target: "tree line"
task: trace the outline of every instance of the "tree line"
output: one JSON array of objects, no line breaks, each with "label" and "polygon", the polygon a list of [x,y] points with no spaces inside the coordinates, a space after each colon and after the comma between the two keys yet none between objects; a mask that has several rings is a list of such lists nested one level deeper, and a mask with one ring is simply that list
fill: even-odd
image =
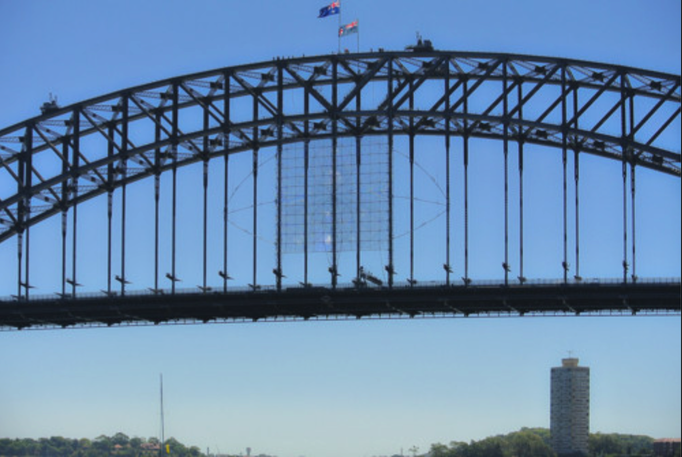
[{"label": "tree line", "polygon": [[[163,445],[154,437],[147,439],[135,437],[131,438],[123,433],[117,433],[111,437],[102,435],[93,440],[85,438],[75,439],[57,437],[34,439],[27,438],[21,439],[0,438],[0,457],[125,457],[206,457],[197,446],[187,446],[173,438],[169,438]],[[437,443],[432,445],[428,452],[420,455],[417,448],[410,449],[411,457],[557,457],[550,445],[550,433],[548,429],[538,428],[525,428],[505,435],[499,435],[468,443],[462,442],[452,442],[448,445]],[[653,438],[641,435],[609,434],[596,433],[589,435],[589,452],[587,457],[653,457]],[[679,447],[675,452],[674,457],[681,457]]]},{"label": "tree line", "polygon": [[[479,441],[463,442],[452,442],[448,445],[437,443],[432,445],[429,452],[419,457],[557,457],[550,444],[550,430],[541,428],[524,428],[519,431],[497,436],[489,437]],[[596,433],[589,435],[588,442],[589,451],[587,457],[648,457],[653,456],[653,438],[642,435],[610,434]],[[675,457],[681,457],[679,448],[676,452]]]},{"label": "tree line", "polygon": [[0,438],[0,457],[94,457],[110,456],[123,457],[156,457],[163,456],[182,457],[199,457],[203,456],[198,447],[194,446],[189,447],[173,438],[167,439],[163,444],[155,437],[147,439],[135,437],[131,438],[123,433],[117,433],[111,437],[102,435],[93,440],[85,438],[77,439],[71,439],[58,436],[49,438],[32,439],[30,438],[18,439]]}]

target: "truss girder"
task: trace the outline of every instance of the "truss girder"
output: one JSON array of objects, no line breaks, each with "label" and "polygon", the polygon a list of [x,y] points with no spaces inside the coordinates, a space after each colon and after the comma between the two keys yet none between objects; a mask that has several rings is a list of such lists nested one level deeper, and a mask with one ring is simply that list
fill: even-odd
[{"label": "truss girder", "polygon": [[[511,140],[589,153],[680,177],[680,76],[600,63],[520,55],[434,51],[426,53],[384,52],[285,59],[219,69],[135,87],[56,110],[0,130],[0,177],[4,188],[17,191],[0,195],[0,243],[38,222],[89,199],[134,182],[177,167],[223,155],[290,143],[335,137],[395,134],[461,136]],[[277,101],[288,92],[309,99],[311,107],[304,113],[302,103]],[[416,109],[406,101],[434,99],[427,106]],[[370,100],[370,87],[384,92]],[[196,118],[201,111],[205,122],[198,128]],[[474,109],[471,100],[480,101]]]},{"label": "truss girder", "polygon": [[25,302],[0,301],[0,330],[55,328],[86,326],[156,325],[162,323],[239,322],[309,320],[423,318],[553,316],[610,316],[641,315],[680,316],[680,282],[639,282],[627,284],[585,284],[571,285],[543,284],[504,286],[431,286],[383,288],[314,288],[292,287],[279,294],[273,290],[253,291],[237,290],[224,293],[130,294],[125,296],[57,297],[46,297]]}]

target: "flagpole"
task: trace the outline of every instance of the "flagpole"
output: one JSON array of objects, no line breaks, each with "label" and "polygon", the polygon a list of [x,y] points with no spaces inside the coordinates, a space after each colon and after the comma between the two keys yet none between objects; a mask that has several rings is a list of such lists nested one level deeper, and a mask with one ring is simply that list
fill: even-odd
[{"label": "flagpole", "polygon": [[338,45],[337,49],[337,53],[340,53],[341,45],[340,47],[341,41],[341,36],[339,32],[341,28],[342,24],[342,20],[341,18],[342,14],[342,10],[340,2],[340,0],[338,0],[339,8],[338,20],[337,37],[337,41]]},{"label": "flagpole", "polygon": [[357,28],[357,51],[359,54],[360,50],[360,32],[359,25],[359,21],[358,19]]}]

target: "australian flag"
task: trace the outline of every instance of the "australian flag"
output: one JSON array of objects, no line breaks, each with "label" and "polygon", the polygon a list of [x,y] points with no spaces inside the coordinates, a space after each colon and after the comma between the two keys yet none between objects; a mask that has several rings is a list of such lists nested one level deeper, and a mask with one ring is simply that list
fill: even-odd
[{"label": "australian flag", "polygon": [[318,18],[323,18],[332,15],[339,14],[340,12],[340,1],[335,1],[331,3],[331,4],[324,7],[319,10],[319,13]]},{"label": "australian flag", "polygon": [[343,37],[353,33],[358,33],[358,28],[359,26],[357,18],[356,20],[339,28],[338,35],[339,37]]}]

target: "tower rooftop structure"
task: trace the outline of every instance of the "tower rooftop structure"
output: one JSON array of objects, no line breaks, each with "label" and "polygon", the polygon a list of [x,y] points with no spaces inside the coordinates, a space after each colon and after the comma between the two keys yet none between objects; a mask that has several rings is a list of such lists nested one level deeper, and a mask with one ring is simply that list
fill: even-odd
[{"label": "tower rooftop structure", "polygon": [[562,359],[562,367],[567,368],[578,367],[579,363],[579,359],[577,358],[566,358]]}]

